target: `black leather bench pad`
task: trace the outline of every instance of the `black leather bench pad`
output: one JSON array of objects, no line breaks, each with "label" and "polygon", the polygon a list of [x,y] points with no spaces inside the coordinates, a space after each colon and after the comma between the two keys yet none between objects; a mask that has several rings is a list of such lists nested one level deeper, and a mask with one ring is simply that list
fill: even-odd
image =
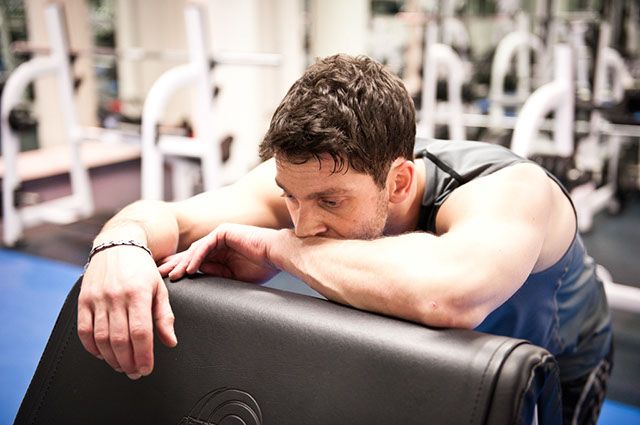
[{"label": "black leather bench pad", "polygon": [[84,351],[76,334],[78,283],[69,294],[17,417],[15,424],[275,424],[505,424],[530,423],[537,399],[541,423],[558,423],[560,418],[557,369],[554,358],[544,350],[524,341],[461,330],[436,330],[400,320],[363,312],[327,301],[212,277],[199,277],[168,284],[179,344],[172,350],[155,341],[156,368],[150,376],[133,382]]}]

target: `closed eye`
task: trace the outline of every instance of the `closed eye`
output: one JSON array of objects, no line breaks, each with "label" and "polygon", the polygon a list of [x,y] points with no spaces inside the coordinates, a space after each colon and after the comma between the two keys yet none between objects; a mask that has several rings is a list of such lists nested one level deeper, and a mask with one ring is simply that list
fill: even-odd
[{"label": "closed eye", "polygon": [[328,199],[324,198],[326,199],[320,199],[320,204],[324,207],[330,209],[334,209],[339,207],[341,203],[341,201],[340,200],[332,199]]},{"label": "closed eye", "polygon": [[283,193],[279,196],[289,199],[293,199],[293,196],[288,193],[283,191]]}]

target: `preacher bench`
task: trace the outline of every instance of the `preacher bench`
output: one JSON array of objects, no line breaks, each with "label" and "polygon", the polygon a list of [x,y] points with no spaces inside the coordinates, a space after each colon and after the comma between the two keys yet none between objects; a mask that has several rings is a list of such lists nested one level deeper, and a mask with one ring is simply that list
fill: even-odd
[{"label": "preacher bench", "polygon": [[410,424],[560,424],[561,412],[557,363],[550,353],[527,342],[465,330],[436,330],[401,320],[368,313],[323,300],[239,282],[202,276],[167,284],[176,319],[177,347],[170,350],[155,340],[156,367],[151,375],[134,382],[84,351],[77,336],[76,319],[80,280],[69,294],[18,413],[15,424],[130,424],[215,425]]}]

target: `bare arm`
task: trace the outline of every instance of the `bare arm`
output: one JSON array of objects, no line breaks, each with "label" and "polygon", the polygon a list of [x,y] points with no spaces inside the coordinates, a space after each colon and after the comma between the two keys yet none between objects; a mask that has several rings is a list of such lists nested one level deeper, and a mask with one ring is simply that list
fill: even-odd
[{"label": "bare arm", "polygon": [[518,170],[509,170],[510,175],[483,179],[466,190],[453,194],[443,207],[441,224],[447,231],[439,237],[426,233],[412,233],[370,241],[340,240],[316,237],[300,239],[284,229],[270,246],[269,256],[277,266],[297,276],[328,298],[363,309],[379,312],[435,326],[472,328],[480,324],[485,317],[517,291],[536,265],[544,243],[550,211],[550,191],[545,173],[534,168]]},{"label": "bare arm", "polygon": [[275,168],[272,160],[258,167],[234,185],[199,195],[181,202],[139,201],[126,207],[107,223],[93,244],[114,240],[134,240],[147,246],[153,254],[153,259],[141,249],[133,246],[118,246],[96,253],[85,273],[78,304],[78,334],[85,348],[97,357],[104,360],[116,370],[124,372],[132,379],[149,374],[153,368],[153,322],[160,338],[167,346],[174,346],[177,342],[173,327],[174,317],[169,304],[167,290],[158,271],[156,263],[209,232],[225,221],[277,228],[288,225],[286,208],[274,180]]},{"label": "bare arm", "polygon": [[201,238],[222,223],[233,223],[244,224],[268,228],[281,228],[291,226],[291,221],[281,194],[282,190],[275,184],[275,165],[273,159],[260,165],[236,183],[213,192],[202,193],[184,201],[174,203],[170,205],[175,215],[179,230],[179,243],[178,250],[183,250],[196,240]]},{"label": "bare arm", "polygon": [[273,269],[284,270],[296,276],[330,299],[364,309],[404,318],[432,326],[474,328],[490,313],[517,291],[531,272],[549,262],[548,253],[564,252],[563,238],[554,238],[549,219],[557,211],[552,194],[552,184],[543,171],[534,166],[522,165],[501,171],[463,186],[451,195],[438,214],[439,237],[421,231],[371,240],[349,240],[320,237],[297,237],[291,229],[275,230],[243,225],[224,225],[196,242],[182,254],[180,262],[172,268],[170,276],[178,278],[198,270],[215,275],[258,282]]},{"label": "bare arm", "polygon": [[94,245],[104,241],[127,238],[136,240],[148,246],[156,261],[187,247],[194,241],[201,238],[222,223],[238,223],[270,228],[279,228],[289,226],[290,220],[285,206],[280,195],[281,190],[274,184],[275,168],[272,159],[260,165],[236,183],[210,192],[202,193],[186,200],[172,203],[159,201],[138,201],[124,208],[106,224],[95,240]]}]

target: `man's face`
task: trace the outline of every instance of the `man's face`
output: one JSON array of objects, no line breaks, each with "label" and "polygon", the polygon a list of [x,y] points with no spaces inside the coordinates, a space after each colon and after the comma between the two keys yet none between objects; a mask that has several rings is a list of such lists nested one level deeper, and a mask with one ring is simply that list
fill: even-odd
[{"label": "man's face", "polygon": [[334,162],[329,156],[319,161],[312,159],[302,164],[296,164],[280,159],[276,156],[276,182],[283,192],[287,207],[295,228],[297,237],[320,236],[343,239],[371,239],[382,236],[388,216],[389,201],[387,191],[377,186],[371,176],[351,170],[332,173]]}]

